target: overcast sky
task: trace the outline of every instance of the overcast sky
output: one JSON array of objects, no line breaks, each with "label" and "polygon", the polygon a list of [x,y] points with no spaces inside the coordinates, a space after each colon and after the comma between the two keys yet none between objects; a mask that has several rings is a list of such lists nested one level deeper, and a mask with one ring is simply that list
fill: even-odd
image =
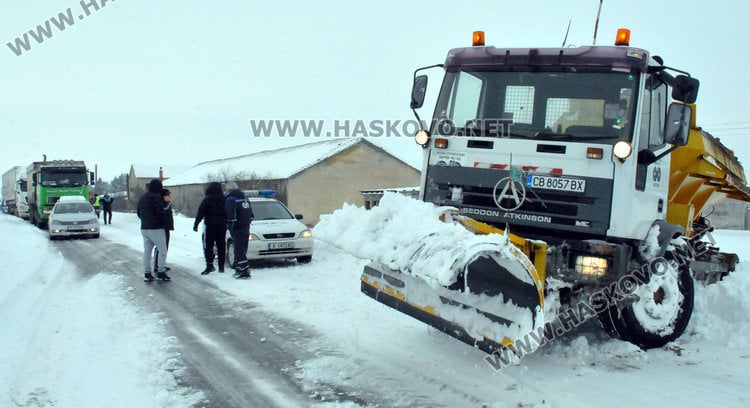
[{"label": "overcast sky", "polygon": [[[204,161],[313,141],[308,138],[255,138],[249,121],[276,119],[321,119],[330,130],[334,120],[411,120],[408,104],[413,69],[443,61],[448,48],[470,45],[472,30],[485,30],[488,46],[561,46],[569,20],[573,20],[567,45],[591,45],[598,0],[384,2],[361,4],[350,1],[185,1],[109,0],[97,11],[91,4],[85,8],[76,0],[5,0],[0,13],[0,95],[3,104],[0,116],[0,171],[39,160],[46,154],[49,159],[82,159],[92,166],[97,163],[100,177],[107,181],[128,171],[131,163],[192,165]],[[679,0],[604,0],[597,44],[610,45],[619,26],[632,29],[631,44],[662,56],[666,64],[686,70],[701,80],[697,122],[733,148],[744,163],[750,163],[750,120],[742,107],[748,90],[748,1],[687,2]],[[61,32],[52,24],[52,36],[40,44],[27,35],[32,48],[19,56],[6,45],[69,8],[76,23]],[[403,152],[420,153],[410,137],[380,139]]]}]

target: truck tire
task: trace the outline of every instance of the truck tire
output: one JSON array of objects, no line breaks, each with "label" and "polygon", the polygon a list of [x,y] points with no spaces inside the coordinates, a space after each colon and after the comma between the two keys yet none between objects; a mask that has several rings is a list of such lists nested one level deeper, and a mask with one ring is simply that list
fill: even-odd
[{"label": "truck tire", "polygon": [[662,270],[652,274],[649,282],[640,286],[633,291],[636,300],[624,307],[615,304],[599,316],[606,331],[610,334],[632,343],[644,349],[659,348],[679,337],[686,329],[692,313],[694,302],[694,283],[688,265],[679,265],[668,252],[665,256],[666,262],[660,264]]}]

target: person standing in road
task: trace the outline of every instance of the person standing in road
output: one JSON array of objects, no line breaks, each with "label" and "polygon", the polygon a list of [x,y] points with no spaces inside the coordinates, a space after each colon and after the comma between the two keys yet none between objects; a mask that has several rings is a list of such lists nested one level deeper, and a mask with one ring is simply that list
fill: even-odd
[{"label": "person standing in road", "polygon": [[[161,195],[166,212],[165,221],[165,226],[166,246],[168,250],[170,238],[170,231],[174,230],[174,220],[172,211],[171,194],[170,190],[166,189],[161,189]],[[154,266],[153,270],[158,272],[159,266],[158,268],[159,252],[158,247],[154,247]],[[165,270],[168,271],[171,269],[165,265]]]},{"label": "person standing in road", "polygon": [[199,206],[193,228],[194,231],[198,231],[198,227],[201,221],[204,221],[205,228],[203,239],[203,245],[206,264],[206,269],[200,273],[206,275],[215,270],[213,263],[214,257],[214,246],[216,246],[216,255],[218,259],[218,272],[224,272],[226,249],[227,214],[225,206],[225,197],[222,192],[222,188],[219,182],[211,182],[205,192],[205,196]]},{"label": "person standing in road", "polygon": [[166,280],[170,280],[165,268],[165,263],[167,252],[167,245],[165,229],[167,222],[167,212],[171,212],[171,208],[165,208],[165,202],[169,203],[171,199],[170,195],[162,198],[161,193],[162,187],[162,182],[158,179],[152,179],[148,185],[148,191],[139,199],[137,210],[137,215],[141,221],[141,231],[144,243],[143,266],[145,271],[144,280],[148,282],[153,281],[154,277],[151,272],[151,260],[153,248],[156,247],[159,251],[158,261],[159,269],[155,271],[157,279]]},{"label": "person standing in road", "polygon": [[246,199],[244,193],[240,190],[235,182],[228,182],[225,189],[228,193],[225,204],[227,219],[227,225],[233,242],[235,265],[235,278],[250,278],[250,267],[246,256],[248,244],[250,223],[253,217],[253,213],[250,204]]},{"label": "person standing in road", "polygon": [[96,192],[94,195],[92,204],[95,210],[97,218],[101,217],[100,216],[101,208],[101,204],[100,197]]},{"label": "person standing in road", "polygon": [[114,201],[114,197],[110,196],[108,192],[104,192],[106,193],[101,197],[100,196],[100,201],[102,209],[104,224],[111,224],[112,214],[112,208]]}]

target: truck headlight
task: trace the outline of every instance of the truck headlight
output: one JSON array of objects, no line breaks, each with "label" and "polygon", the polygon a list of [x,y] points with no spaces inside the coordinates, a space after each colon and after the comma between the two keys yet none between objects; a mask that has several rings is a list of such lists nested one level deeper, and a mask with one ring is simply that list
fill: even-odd
[{"label": "truck headlight", "polygon": [[632,147],[629,143],[624,141],[619,141],[621,142],[617,142],[613,148],[613,153],[620,161],[624,161],[628,157],[629,157],[632,152]]},{"label": "truck headlight", "polygon": [[419,130],[415,135],[415,142],[419,145],[423,147],[425,147],[429,141],[430,139],[430,135],[428,131],[424,130]]},{"label": "truck headlight", "polygon": [[312,236],[312,232],[310,229],[306,229],[300,233],[300,238],[311,238]]},{"label": "truck headlight", "polygon": [[578,256],[576,259],[575,268],[576,272],[580,274],[592,277],[603,277],[606,273],[608,266],[607,259],[589,256]]}]

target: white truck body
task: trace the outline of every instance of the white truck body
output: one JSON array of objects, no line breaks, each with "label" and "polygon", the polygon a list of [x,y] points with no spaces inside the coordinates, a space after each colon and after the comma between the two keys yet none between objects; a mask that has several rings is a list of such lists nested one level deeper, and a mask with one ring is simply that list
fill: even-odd
[{"label": "white truck body", "polygon": [[3,174],[2,178],[3,212],[17,216],[25,219],[29,218],[26,184],[26,174],[25,169],[21,166],[15,166]]}]

